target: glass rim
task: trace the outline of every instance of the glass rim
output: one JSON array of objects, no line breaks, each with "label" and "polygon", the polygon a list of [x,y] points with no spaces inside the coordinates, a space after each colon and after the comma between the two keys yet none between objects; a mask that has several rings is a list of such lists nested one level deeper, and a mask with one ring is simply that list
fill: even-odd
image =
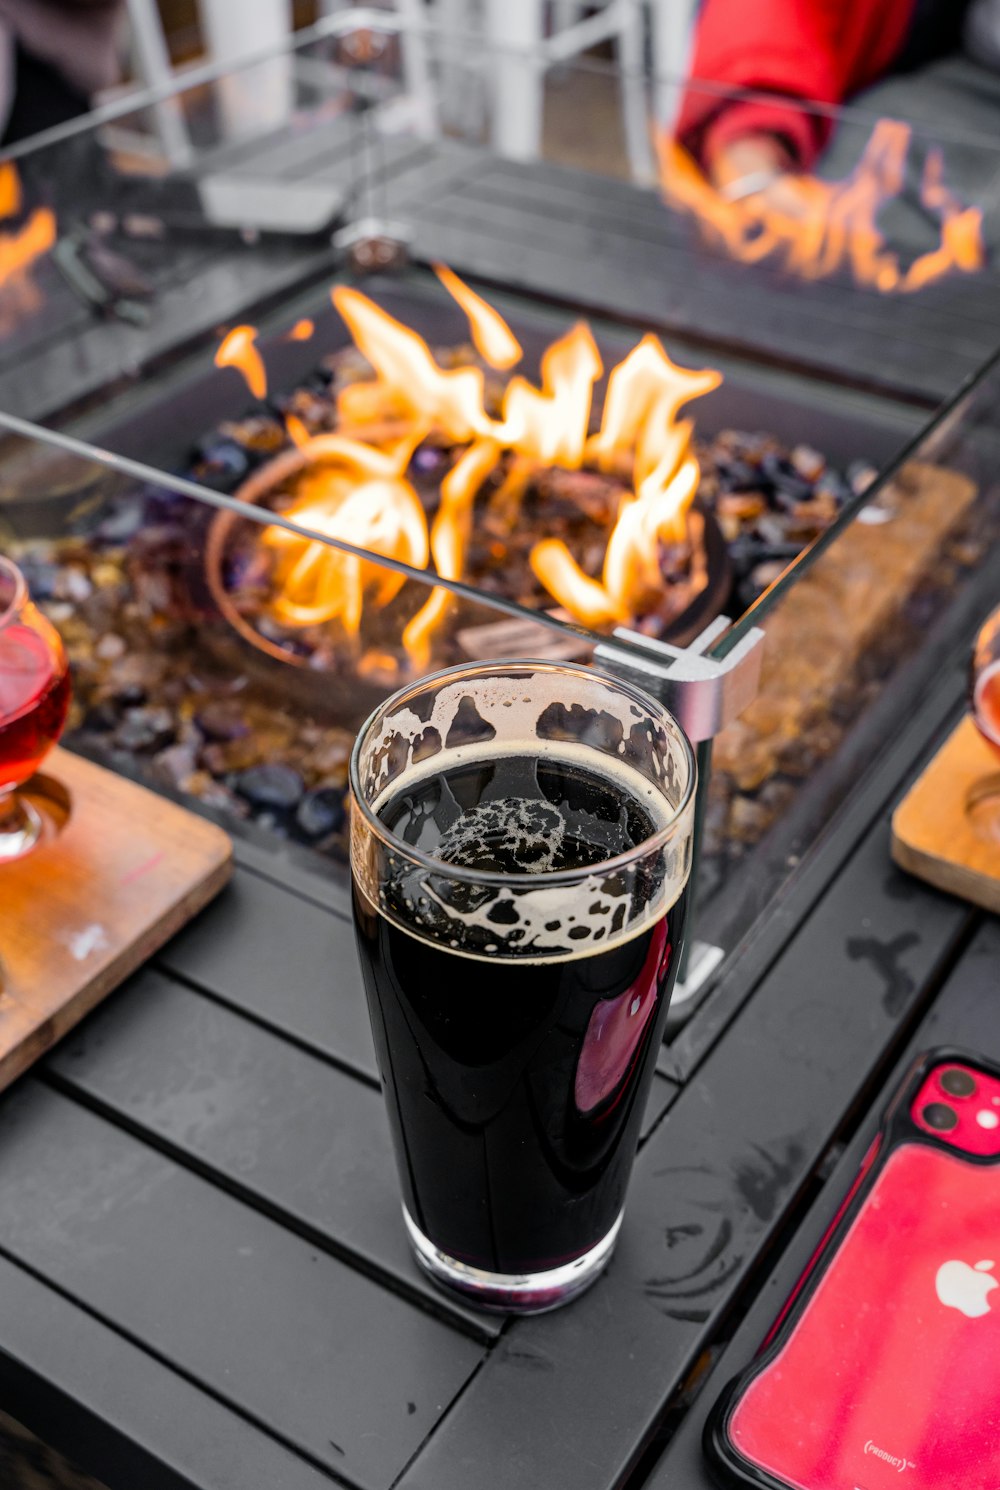
[{"label": "glass rim", "polygon": [[[596,874],[613,873],[632,864],[645,855],[661,851],[671,842],[693,802],[698,775],[694,751],[678,721],[660,701],[627,679],[585,663],[564,662],[520,657],[459,664],[427,674],[402,688],[374,708],[357,732],[349,763],[349,784],[352,803],[362,814],[370,830],[388,848],[433,873],[449,872],[459,882],[494,888],[537,889],[546,885],[583,882]],[[456,865],[407,843],[385,826],[359,788],[359,764],[364,742],[376,719],[391,705],[399,705],[428,686],[453,677],[502,673],[517,670],[569,674],[597,679],[614,686],[665,724],[680,745],[687,769],[687,778],[679,801],[664,824],[641,843],[614,857],[571,869],[533,873],[504,873],[471,869]]]},{"label": "glass rim", "polygon": [[13,560],[0,553],[0,573],[10,576],[13,582],[13,593],[8,603],[0,609],[0,628],[5,627],[18,611],[22,609],[28,597],[27,586],[23,573]]}]

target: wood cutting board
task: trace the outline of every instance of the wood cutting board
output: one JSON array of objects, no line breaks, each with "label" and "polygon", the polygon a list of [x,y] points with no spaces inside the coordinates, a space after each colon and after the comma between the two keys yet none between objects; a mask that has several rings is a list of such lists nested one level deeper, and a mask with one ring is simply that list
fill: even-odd
[{"label": "wood cutting board", "polygon": [[50,753],[30,792],[48,811],[49,821],[66,820],[22,859],[0,862],[0,1088],[5,1087],[148,958],[220,891],[231,873],[232,844],[220,828],[129,780],[59,748]]},{"label": "wood cutting board", "polygon": [[[900,867],[941,889],[1000,914],[1000,836],[993,837],[985,828],[992,812],[986,809],[996,798],[996,822],[1000,822],[1000,757],[986,742],[970,716],[966,714],[893,813],[891,856]],[[977,812],[976,801],[982,802],[982,810]]]}]

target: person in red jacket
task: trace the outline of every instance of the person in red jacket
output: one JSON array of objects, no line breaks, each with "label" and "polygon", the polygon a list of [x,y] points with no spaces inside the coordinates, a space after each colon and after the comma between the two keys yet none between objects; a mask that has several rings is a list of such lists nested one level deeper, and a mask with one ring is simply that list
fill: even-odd
[{"label": "person in red jacket", "polygon": [[[806,102],[835,107],[888,72],[906,68],[952,49],[960,42],[965,21],[967,46],[972,21],[977,18],[981,32],[984,12],[997,16],[997,0],[974,0],[967,19],[967,0],[705,0],[697,23],[687,88],[675,132],[680,143],[693,155],[714,185],[732,199],[775,188],[790,175],[810,171],[833,129],[830,115],[803,107]],[[754,96],[734,97],[728,90],[745,90]]]}]

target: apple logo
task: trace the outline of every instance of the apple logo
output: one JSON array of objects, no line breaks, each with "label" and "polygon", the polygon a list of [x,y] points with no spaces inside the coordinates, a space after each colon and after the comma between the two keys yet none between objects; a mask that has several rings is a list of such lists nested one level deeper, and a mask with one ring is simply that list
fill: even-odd
[{"label": "apple logo", "polygon": [[987,1299],[988,1294],[999,1286],[990,1271],[995,1265],[992,1260],[980,1261],[973,1267],[961,1260],[948,1260],[937,1269],[935,1289],[939,1300],[945,1307],[953,1308],[970,1318],[982,1317],[990,1312],[990,1305]]}]

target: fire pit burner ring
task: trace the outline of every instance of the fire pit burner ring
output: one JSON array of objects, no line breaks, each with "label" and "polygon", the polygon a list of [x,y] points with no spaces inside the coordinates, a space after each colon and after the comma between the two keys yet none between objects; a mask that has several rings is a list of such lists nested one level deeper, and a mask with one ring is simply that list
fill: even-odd
[{"label": "fire pit burner ring", "polygon": [[[232,629],[255,652],[291,667],[304,693],[314,702],[322,694],[329,696],[331,677],[341,675],[342,668],[318,666],[316,659],[264,634],[242,610],[226,578],[226,564],[231,542],[240,524],[253,521],[230,510],[216,514],[210,526],[205,549],[205,576],[218,611]],[[726,606],[732,588],[732,570],[726,542],[715,515],[696,498],[689,516],[700,531],[701,562],[705,565],[706,583],[657,635],[657,639],[679,646],[688,645]],[[263,506],[285,483],[311,466],[309,451],[295,446],[283,451],[252,474],[232,495],[248,506]],[[385,691],[366,684],[362,678],[350,678],[350,694],[354,713],[364,698],[375,702]],[[484,604],[489,604],[492,596],[482,591]]]}]

